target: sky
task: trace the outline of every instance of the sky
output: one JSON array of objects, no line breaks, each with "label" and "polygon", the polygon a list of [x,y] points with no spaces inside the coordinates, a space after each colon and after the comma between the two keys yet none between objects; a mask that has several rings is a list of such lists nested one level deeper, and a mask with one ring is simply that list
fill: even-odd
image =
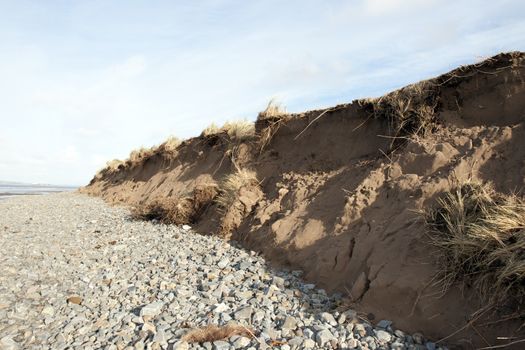
[{"label": "sky", "polygon": [[0,0],[0,180],[67,185],[85,185],[107,161],[116,158],[125,159],[134,148],[155,146],[172,135],[184,138],[196,136],[212,122],[219,125],[228,120],[244,119],[253,120],[273,97],[293,113],[349,102],[357,98],[378,96],[399,87],[444,73],[462,64],[474,63],[503,51],[525,50],[525,0],[353,0],[250,1],[208,0],[197,1],[115,0]]}]

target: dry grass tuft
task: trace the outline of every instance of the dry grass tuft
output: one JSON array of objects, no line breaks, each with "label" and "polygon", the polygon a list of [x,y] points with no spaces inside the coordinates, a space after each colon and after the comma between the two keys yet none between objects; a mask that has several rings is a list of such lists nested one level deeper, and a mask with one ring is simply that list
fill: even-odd
[{"label": "dry grass tuft", "polygon": [[270,143],[274,136],[277,132],[279,129],[282,122],[282,118],[277,120],[271,123],[260,131],[259,135],[258,144],[259,154],[261,154],[264,150]]},{"label": "dry grass tuft", "polygon": [[185,196],[177,198],[169,198],[164,197],[158,198],[147,204],[138,206],[132,209],[132,217],[139,220],[151,220],[155,219],[167,224],[175,224],[180,225],[194,223],[208,206],[212,204],[218,193],[218,188],[216,184],[202,184],[195,187],[191,196]]},{"label": "dry grass tuft", "polygon": [[247,169],[239,169],[234,173],[228,175],[222,183],[220,187],[220,194],[217,196],[216,201],[221,209],[226,210],[239,198],[239,192],[243,187],[258,186],[259,184],[255,172]]},{"label": "dry grass tuft", "polygon": [[117,172],[121,167],[125,166],[125,162],[118,159],[114,159],[112,160],[107,162],[105,167],[100,170],[97,174],[111,174]]},{"label": "dry grass tuft", "polygon": [[232,121],[225,123],[221,130],[227,133],[230,139],[237,142],[242,142],[250,140],[255,137],[255,127],[254,123],[246,120],[239,120],[237,121]]},{"label": "dry grass tuft", "polygon": [[109,172],[113,172],[118,170],[121,165],[124,165],[124,162],[118,159],[114,159],[112,160],[107,162],[106,164],[106,168]]},{"label": "dry grass tuft", "polygon": [[220,133],[221,132],[221,128],[220,128],[214,123],[212,123],[202,131],[201,136],[204,137],[208,137],[216,135]]},{"label": "dry grass tuft", "polygon": [[113,174],[120,170],[127,165],[126,164],[125,162],[118,159],[114,159],[112,160],[107,162],[105,167],[101,169],[95,174],[95,178],[100,178],[104,176],[104,175]]},{"label": "dry grass tuft", "polygon": [[275,99],[271,99],[268,104],[265,110],[260,112],[258,115],[257,119],[260,120],[264,119],[277,117],[282,116],[287,114],[286,109],[284,106],[277,102],[276,101]]},{"label": "dry grass tuft", "polygon": [[274,136],[277,132],[284,120],[290,119],[286,111],[285,107],[277,103],[272,99],[268,104],[267,108],[263,111],[259,113],[257,120],[257,125],[259,126],[258,139],[258,143],[259,153],[261,153],[270,143]]},{"label": "dry grass tuft", "polygon": [[510,297],[524,298],[525,294],[525,200],[515,195],[506,195],[495,192],[490,185],[469,181],[459,185],[438,201],[438,207],[426,211],[426,223],[430,230],[431,243],[442,253],[439,259],[442,266],[442,280],[445,290],[453,283],[459,281],[470,283],[478,290],[483,298],[496,302],[502,301]]},{"label": "dry grass tuft", "polygon": [[234,335],[245,336],[250,338],[254,336],[254,331],[243,326],[235,325],[228,325],[220,327],[215,325],[209,325],[202,328],[193,329],[180,339],[189,343],[199,343],[212,342],[227,339]]},{"label": "dry grass tuft", "polygon": [[159,198],[146,205],[133,208],[132,213],[133,218],[141,220],[158,220],[161,222],[169,224],[175,224],[179,225],[192,223],[191,222],[193,211],[193,202],[191,197],[184,197],[180,198]]},{"label": "dry grass tuft", "polygon": [[174,153],[178,150],[177,149],[182,142],[183,141],[174,136],[170,136],[167,140],[160,145],[159,148],[166,152],[170,153]]},{"label": "dry grass tuft", "polygon": [[373,99],[367,99],[359,101],[361,105],[370,110],[373,117],[377,119],[387,120],[393,132],[394,137],[417,136],[425,136],[434,130],[436,126],[436,116],[435,112],[438,105],[438,88],[430,82],[423,81],[397,90],[379,98]]},{"label": "dry grass tuft", "polygon": [[129,158],[128,158],[127,162],[133,164],[131,165],[137,164],[142,162],[146,159],[150,157],[154,154],[155,150],[154,148],[146,149],[148,148],[141,147],[141,148],[137,150],[133,150],[130,154]]}]

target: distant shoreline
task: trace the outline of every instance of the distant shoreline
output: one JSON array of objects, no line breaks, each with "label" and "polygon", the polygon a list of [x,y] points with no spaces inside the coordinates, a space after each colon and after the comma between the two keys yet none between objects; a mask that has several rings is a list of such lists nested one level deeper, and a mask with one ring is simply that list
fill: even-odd
[{"label": "distant shoreline", "polygon": [[75,191],[78,187],[43,185],[5,184],[0,184],[0,199],[24,195],[42,195],[54,193],[65,192],[70,192]]}]

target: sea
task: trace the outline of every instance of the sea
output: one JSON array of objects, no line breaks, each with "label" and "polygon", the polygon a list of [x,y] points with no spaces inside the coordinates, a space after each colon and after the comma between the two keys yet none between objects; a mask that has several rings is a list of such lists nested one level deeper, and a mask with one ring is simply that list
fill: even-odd
[{"label": "sea", "polygon": [[52,193],[63,192],[70,192],[75,190],[79,187],[69,186],[61,186],[42,184],[32,184],[0,181],[0,200],[10,197],[21,195],[43,195]]}]

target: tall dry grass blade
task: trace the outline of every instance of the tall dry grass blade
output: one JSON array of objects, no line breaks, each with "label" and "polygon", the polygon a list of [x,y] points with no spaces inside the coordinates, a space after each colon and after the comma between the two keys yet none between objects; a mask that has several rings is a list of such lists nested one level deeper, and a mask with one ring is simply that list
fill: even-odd
[{"label": "tall dry grass blade", "polygon": [[440,253],[439,260],[442,269],[441,280],[447,287],[458,281],[471,284],[478,289],[482,297],[496,302],[510,297],[525,298],[525,200],[515,195],[506,195],[495,192],[491,186],[477,182],[467,181],[458,185],[437,202],[437,207],[426,210],[425,217],[427,226],[430,231],[430,240]]},{"label": "tall dry grass blade", "polygon": [[238,142],[242,142],[247,141],[255,137],[255,127],[254,123],[246,120],[240,120],[236,121],[231,121],[226,123],[222,128],[223,131],[227,133],[231,140]]},{"label": "tall dry grass blade", "polygon": [[263,111],[259,112],[257,119],[260,120],[264,119],[277,117],[282,116],[287,114],[286,108],[281,104],[276,101],[276,100],[272,98],[269,102],[267,106]]},{"label": "tall dry grass blade", "polygon": [[220,194],[217,196],[216,201],[222,210],[226,210],[237,200],[239,196],[239,192],[241,188],[249,186],[258,185],[258,181],[256,175],[254,171],[242,168],[244,169],[237,169],[237,171],[227,176],[222,183],[220,187]]}]

